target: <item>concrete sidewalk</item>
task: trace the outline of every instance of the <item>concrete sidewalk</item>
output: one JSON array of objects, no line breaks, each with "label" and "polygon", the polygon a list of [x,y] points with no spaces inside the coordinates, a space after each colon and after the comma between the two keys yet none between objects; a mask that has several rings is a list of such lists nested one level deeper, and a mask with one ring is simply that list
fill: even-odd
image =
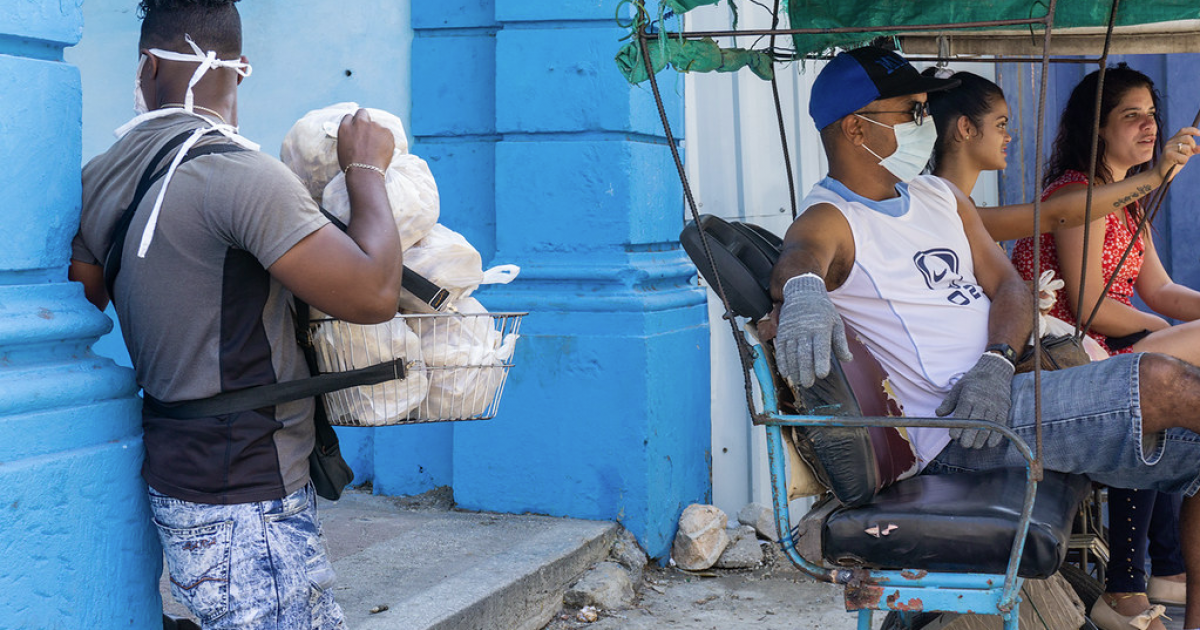
[{"label": "concrete sidewalk", "polygon": [[[614,523],[536,516],[456,512],[448,509],[449,500],[391,498],[348,490],[338,502],[320,501],[318,508],[326,541],[337,575],[336,598],[345,613],[348,626],[354,630],[536,630],[546,625],[562,605],[562,594],[586,568],[606,557],[618,530]],[[164,607],[172,615],[187,616],[187,611],[172,599],[165,578],[162,583]]]}]

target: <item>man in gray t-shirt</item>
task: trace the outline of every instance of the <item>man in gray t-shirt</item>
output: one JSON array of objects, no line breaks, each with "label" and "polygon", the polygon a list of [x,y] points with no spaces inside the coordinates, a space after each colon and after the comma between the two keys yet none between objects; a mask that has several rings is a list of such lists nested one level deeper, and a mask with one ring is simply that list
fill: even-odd
[{"label": "man in gray t-shirt", "polygon": [[[382,176],[393,152],[392,135],[360,111],[340,124],[338,154],[346,173],[353,214],[346,233],[329,224],[293,173],[272,157],[252,149],[205,155],[182,164],[149,188],[131,222],[112,296],[108,296],[102,273],[116,223],[129,204],[146,168],[166,168],[187,143],[154,165],[153,158],[171,139],[208,129],[194,144],[248,142],[236,135],[238,86],[248,64],[241,54],[241,24],[233,0],[144,0],[138,82],[149,111],[108,150],[84,167],[81,227],[73,243],[70,277],[83,283],[88,299],[102,310],[112,298],[140,385],[148,396],[166,402],[194,400],[260,385],[306,378],[309,374],[294,334],[293,294],[329,315],[358,323],[379,323],[395,315],[402,269],[400,240],[389,209]],[[176,594],[208,628],[252,628],[267,619],[296,619],[296,627],[340,627],[340,614],[328,588],[332,575],[317,535],[307,463],[314,439],[312,398],[217,417],[177,420],[143,412],[146,456],[143,470]],[[221,61],[189,86],[209,49]],[[280,527],[294,517],[303,522]]]}]

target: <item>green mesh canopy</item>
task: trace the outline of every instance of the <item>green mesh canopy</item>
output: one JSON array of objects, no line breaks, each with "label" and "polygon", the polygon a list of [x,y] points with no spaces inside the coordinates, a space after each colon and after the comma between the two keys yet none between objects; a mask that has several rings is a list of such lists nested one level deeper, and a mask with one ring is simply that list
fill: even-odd
[{"label": "green mesh canopy", "polygon": [[[828,29],[854,27],[947,25],[1004,20],[1043,19],[1048,13],[1049,0],[784,0],[791,27],[798,29]],[[735,48],[722,48],[713,39],[687,40],[665,34],[649,43],[651,61],[655,74],[669,65],[680,72],[731,72],[747,67],[756,75],[767,80],[773,77],[772,58],[764,52]],[[1200,20],[1200,0],[1128,0],[1120,4],[1116,22],[1119,27],[1183,20]],[[1111,5],[1109,0],[1058,0],[1053,28],[1107,27]],[[879,36],[895,35],[896,31],[793,35],[795,55],[800,57],[837,48],[850,48],[867,43]],[[622,48],[615,59],[620,70],[631,83],[639,83],[649,78],[636,39]],[[681,14],[701,6],[721,4],[721,0],[663,0],[660,6]],[[1031,37],[1040,37],[1041,25],[999,27],[1007,30],[1029,29]],[[730,0],[725,1],[733,11],[737,6]]]},{"label": "green mesh canopy", "polygon": [[677,14],[681,14],[700,6],[719,4],[720,0],[664,0],[665,5]]},{"label": "green mesh canopy", "polygon": [[[655,74],[670,64],[678,72],[732,72],[748,67],[757,76],[768,81],[775,75],[771,57],[762,52],[736,48],[720,48],[714,39],[684,40],[676,38],[665,38],[649,42],[647,46]],[[622,48],[615,59],[619,69],[630,83],[636,84],[649,79],[638,41],[632,41]]]},{"label": "green mesh canopy", "polygon": [[[1045,18],[1049,2],[1037,0],[785,0],[792,28],[826,28],[950,24],[1019,19]],[[1117,26],[1125,26],[1179,20],[1200,19],[1200,3],[1196,0],[1156,0],[1152,2],[1121,2],[1117,16]],[[1111,5],[1104,0],[1058,0],[1053,28],[1088,27],[1107,27]],[[798,55],[822,52],[835,47],[850,48],[890,33],[874,32],[870,33],[803,35],[793,35],[794,47]]]}]

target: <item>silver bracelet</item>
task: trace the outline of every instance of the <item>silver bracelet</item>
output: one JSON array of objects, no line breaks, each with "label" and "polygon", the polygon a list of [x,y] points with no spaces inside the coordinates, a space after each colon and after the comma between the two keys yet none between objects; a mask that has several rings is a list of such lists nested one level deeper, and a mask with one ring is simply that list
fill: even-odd
[{"label": "silver bracelet", "polygon": [[386,180],[386,173],[384,169],[374,165],[356,162],[350,164],[345,167],[344,172],[347,176],[351,168],[359,168],[373,171],[377,173]]}]

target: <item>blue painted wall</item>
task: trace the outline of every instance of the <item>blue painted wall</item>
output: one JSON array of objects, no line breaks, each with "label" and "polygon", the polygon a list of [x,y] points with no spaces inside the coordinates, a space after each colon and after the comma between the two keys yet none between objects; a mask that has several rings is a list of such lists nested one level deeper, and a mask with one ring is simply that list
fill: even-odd
[{"label": "blue painted wall", "polygon": [[[466,508],[621,520],[655,558],[667,555],[678,515],[688,503],[709,499],[709,447],[708,336],[703,294],[688,282],[695,272],[677,245],[682,204],[678,184],[649,90],[629,87],[611,61],[623,33],[613,23],[618,2],[542,2],[507,0],[460,1],[414,5],[413,119],[418,151],[428,157],[442,187],[461,193],[454,199],[442,198],[445,217],[472,216],[467,236],[477,243],[495,242],[494,262],[513,262],[523,267],[517,283],[484,291],[479,299],[494,310],[530,311],[498,419],[454,426],[453,475],[456,501]],[[667,89],[667,108],[677,129],[682,127],[681,96]]]},{"label": "blue painted wall", "polygon": [[[1021,203],[1031,201],[1041,188],[1035,185],[1036,97],[1035,86],[1040,85],[1040,73],[1028,64],[1002,64],[998,69],[1000,81],[1010,106],[1017,115],[1019,124],[1009,151],[1009,166],[1001,175],[1001,203]],[[1186,167],[1173,182],[1170,193],[1155,220],[1155,243],[1163,263],[1176,282],[1200,289],[1200,260],[1186,244],[1200,241],[1200,226],[1194,219],[1200,207],[1200,169],[1193,163]],[[1180,128],[1191,124],[1200,106],[1200,87],[1194,79],[1200,53],[1162,55],[1110,55],[1109,66],[1123,62],[1147,75],[1153,80],[1163,99],[1164,134],[1167,138]],[[1096,69],[1094,64],[1053,64],[1048,84],[1046,116],[1045,154],[1049,154],[1062,112],[1071,91],[1086,74]]]},{"label": "blue painted wall", "polygon": [[150,522],[141,470],[140,414],[131,372],[93,353],[90,347],[112,324],[83,299],[82,288],[65,280],[70,241],[77,228],[80,195],[81,89],[78,69],[63,62],[63,49],[79,41],[83,20],[78,2],[7,2],[0,7],[0,161],[8,167],[0,177],[6,200],[0,209],[5,247],[0,250],[0,430],[8,437],[0,447],[0,618],[2,628],[129,628],[146,630],[161,626],[157,582],[161,552]]}]

